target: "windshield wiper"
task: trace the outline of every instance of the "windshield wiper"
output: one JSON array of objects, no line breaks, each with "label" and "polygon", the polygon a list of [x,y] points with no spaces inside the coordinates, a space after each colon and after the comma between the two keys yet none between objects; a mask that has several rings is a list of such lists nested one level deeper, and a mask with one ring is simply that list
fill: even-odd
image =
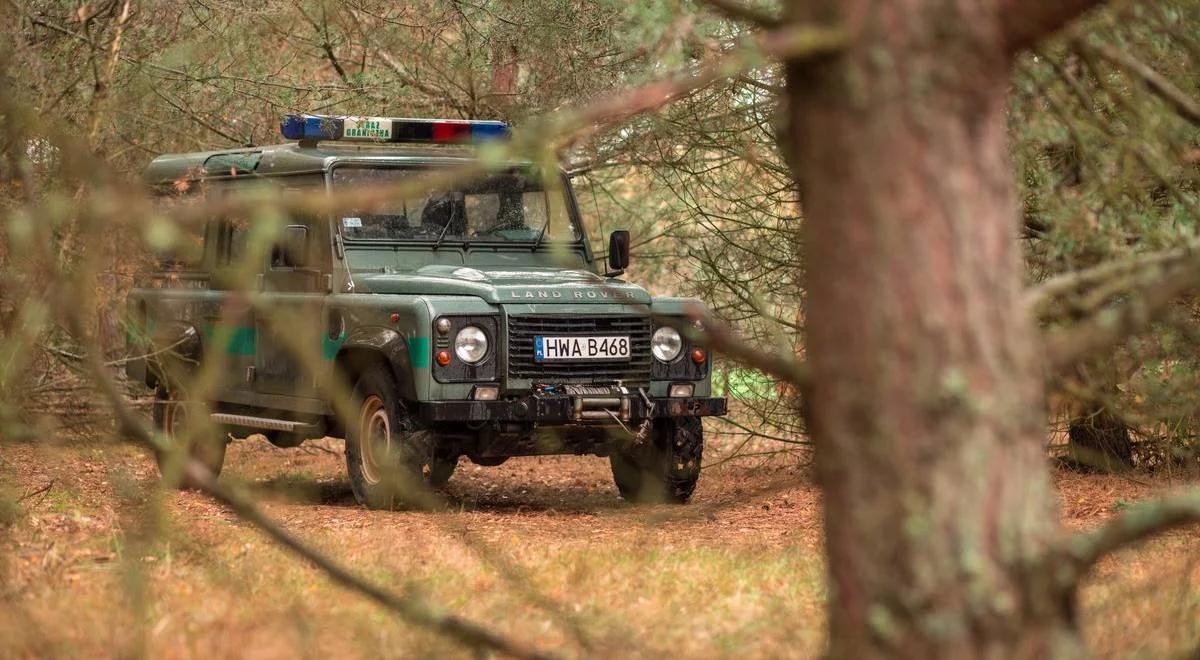
[{"label": "windshield wiper", "polygon": [[550,218],[551,217],[547,216],[546,222],[539,233],[537,238],[532,248],[531,252],[536,252],[542,243],[547,232],[548,227],[550,223]]},{"label": "windshield wiper", "polygon": [[436,252],[440,246],[449,228],[455,219],[454,209],[452,209],[449,217],[446,223],[443,227],[436,240],[432,250]]}]

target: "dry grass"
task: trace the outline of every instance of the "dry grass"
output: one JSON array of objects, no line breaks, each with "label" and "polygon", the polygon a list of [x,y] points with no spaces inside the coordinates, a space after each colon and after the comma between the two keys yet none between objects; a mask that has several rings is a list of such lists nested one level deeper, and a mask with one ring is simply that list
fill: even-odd
[{"label": "dry grass", "polygon": [[[231,447],[225,479],[258,491],[268,512],[297,534],[373,578],[548,648],[576,649],[576,633],[592,644],[590,655],[685,656],[813,656],[821,652],[824,593],[819,501],[803,467],[778,460],[764,465],[731,464],[704,476],[695,505],[683,508],[632,507],[619,502],[604,460],[595,458],[521,459],[493,469],[463,463],[451,484],[448,510],[436,512],[368,512],[353,504],[338,445],[330,441],[307,450],[278,450],[258,439]],[[149,655],[162,657],[401,656],[433,653],[464,655],[464,651],[394,618],[291,559],[229,513],[195,493],[167,494],[156,507],[153,462],[127,446],[8,445],[3,450],[2,481],[9,507],[1,509],[0,657]],[[1084,592],[1083,611],[1090,642],[1101,656],[1156,656],[1193,647],[1197,640],[1196,538],[1188,531],[1104,562]],[[1126,502],[1164,489],[1157,481],[1142,485],[1116,477],[1061,475],[1059,480],[1068,525],[1092,526]],[[11,501],[52,483],[51,488],[11,507]],[[148,520],[158,519],[161,531],[148,541]],[[541,607],[531,591],[555,603]]]},{"label": "dry grass", "polygon": [[[1125,551],[1103,560],[1090,577],[1081,595],[1081,614],[1089,644],[1100,658],[1196,658],[1200,651],[1200,531],[1194,528],[1169,533],[1138,548]],[[1096,525],[1138,500],[1162,495],[1174,488],[1189,487],[1197,484],[1141,474],[1132,476],[1085,474],[1062,471],[1056,474],[1064,522],[1069,528],[1080,529]]]}]

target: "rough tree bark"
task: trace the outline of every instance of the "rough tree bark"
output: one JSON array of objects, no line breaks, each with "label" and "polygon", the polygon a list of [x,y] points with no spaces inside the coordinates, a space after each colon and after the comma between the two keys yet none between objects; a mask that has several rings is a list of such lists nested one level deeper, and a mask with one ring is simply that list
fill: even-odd
[{"label": "rough tree bark", "polygon": [[1022,268],[1018,245],[1019,217],[1006,136],[1006,97],[1013,53],[1069,20],[1092,3],[1033,0],[807,0],[792,2],[792,20],[844,26],[851,43],[839,55],[788,64],[788,132],[803,197],[808,305],[808,350],[813,384],[808,419],[824,496],[831,593],[830,614],[831,652],[834,657],[1025,657],[1076,654],[1082,650],[1074,619],[1074,594],[1035,568],[1060,535],[1045,453],[1042,367],[1035,328],[1021,301]]}]

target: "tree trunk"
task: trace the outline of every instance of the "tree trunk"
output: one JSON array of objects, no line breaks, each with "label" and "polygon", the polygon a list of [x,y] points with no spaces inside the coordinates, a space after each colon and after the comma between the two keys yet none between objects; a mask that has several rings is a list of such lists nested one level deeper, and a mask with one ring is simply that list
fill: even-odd
[{"label": "tree trunk", "polygon": [[843,53],[825,60],[788,63],[788,121],[803,198],[808,342],[806,348],[815,385],[809,401],[809,426],[816,449],[818,479],[823,490],[829,562],[831,654],[835,657],[1026,657],[1073,654],[1081,649],[1073,615],[1073,596],[1051,588],[1028,564],[1040,558],[1060,532],[1044,447],[1044,405],[1036,329],[1021,305],[1022,266],[1018,244],[1019,216],[1007,146],[1006,103],[1012,43],[999,2],[957,0],[795,1],[793,16],[801,21],[847,26],[851,42]]},{"label": "tree trunk", "polygon": [[1081,414],[1070,421],[1068,427],[1069,448],[1068,459],[1071,465],[1077,469],[1116,472],[1127,470],[1133,466],[1133,446],[1129,429],[1124,421],[1109,411],[1103,403],[1093,402]]}]

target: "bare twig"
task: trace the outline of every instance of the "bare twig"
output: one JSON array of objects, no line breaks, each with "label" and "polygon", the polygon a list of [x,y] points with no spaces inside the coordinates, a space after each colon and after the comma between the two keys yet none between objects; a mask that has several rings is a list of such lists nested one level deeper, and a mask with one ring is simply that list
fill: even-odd
[{"label": "bare twig", "polygon": [[48,491],[52,488],[55,483],[55,479],[51,479],[46,485],[28,493],[18,498],[17,503],[19,503],[38,495],[49,492]]}]

